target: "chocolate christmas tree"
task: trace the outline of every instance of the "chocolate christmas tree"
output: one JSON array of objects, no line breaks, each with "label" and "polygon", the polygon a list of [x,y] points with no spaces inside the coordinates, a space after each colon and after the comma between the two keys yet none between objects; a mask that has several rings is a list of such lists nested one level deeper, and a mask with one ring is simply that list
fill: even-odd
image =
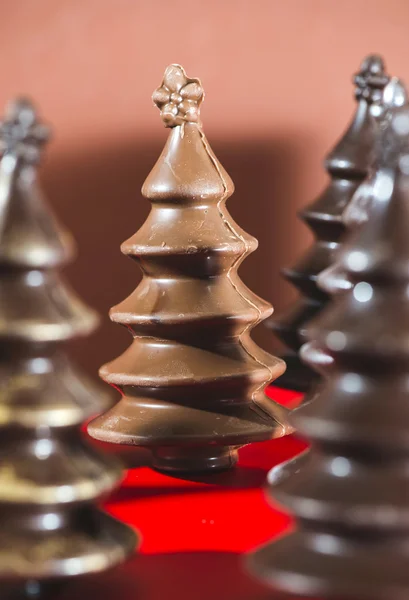
[{"label": "chocolate christmas tree", "polygon": [[[342,217],[346,230],[345,235],[350,235],[358,226],[367,221],[374,198],[374,182],[376,178],[376,171],[372,166],[368,176],[355,192]],[[317,279],[318,286],[331,296],[342,293],[352,288],[352,282],[340,261],[336,260],[332,265],[320,273]],[[407,96],[405,88],[402,82],[394,76],[384,88],[382,102],[376,105],[376,117],[379,128],[382,123],[382,117],[387,110],[404,105],[407,101]],[[322,375],[328,375],[333,365],[332,356],[319,346],[317,340],[313,340],[304,344],[300,350],[300,356],[303,361]],[[271,485],[276,485],[302,468],[308,459],[308,449],[301,454],[290,460],[276,466],[269,472],[268,479]],[[306,395],[305,402],[313,400],[316,393],[315,389],[312,394]]]},{"label": "chocolate christmas tree", "polygon": [[277,588],[299,595],[367,600],[382,600],[407,597],[409,592],[407,505],[409,396],[409,110],[408,105],[391,110],[383,124],[369,220],[359,228],[339,255],[340,263],[354,287],[337,297],[328,309],[308,327],[308,336],[319,343],[334,359],[335,367],[316,400],[295,411],[293,419],[298,430],[313,443],[307,466],[275,488],[275,497],[295,515],[298,527],[295,532],[260,550],[251,557],[251,566],[264,579]]},{"label": "chocolate christmas tree", "polygon": [[[374,184],[376,177],[376,165],[372,165],[367,178],[361,184],[356,191],[342,216],[346,231],[346,235],[351,233],[369,218],[372,204],[376,195]],[[352,288],[352,283],[340,261],[334,260],[333,264],[319,274],[317,278],[318,287],[332,297]],[[382,101],[377,104],[375,117],[378,129],[382,126],[383,117],[391,108],[402,106],[407,103],[407,94],[403,82],[394,76],[384,88]],[[301,358],[311,367],[324,375],[332,366],[332,358],[324,349],[319,347],[316,339],[303,345],[300,354]],[[375,150],[376,143],[374,146],[373,159],[376,163]]]},{"label": "chocolate christmas tree", "polygon": [[99,440],[121,444],[149,446],[152,450],[154,467],[160,470],[186,472],[228,468],[235,464],[238,447],[251,442],[282,436],[290,431],[286,419],[287,411],[269,399],[264,392],[266,384],[283,373],[285,366],[281,360],[266,353],[255,345],[250,336],[251,329],[272,312],[272,308],[249,290],[238,277],[238,267],[246,256],[256,249],[257,242],[235,223],[225,207],[225,202],[234,190],[233,183],[213,153],[201,127],[199,111],[204,92],[199,80],[187,78],[182,66],[172,65],[166,69],[163,85],[152,95],[165,124],[171,131],[163,152],[144,184],[142,192],[152,203],[150,215],[140,230],[122,246],[122,251],[140,264],[144,278],[134,292],[122,303],[111,310],[110,319],[127,327],[133,336],[132,345],[120,357],[101,369],[102,378],[121,391],[122,397],[116,406],[90,424],[89,433]]},{"label": "chocolate christmas tree", "polygon": [[0,357],[0,422],[1,436],[0,459],[0,585],[3,594],[6,585],[27,586],[27,591],[37,590],[40,581],[100,571],[120,562],[134,546],[134,533],[98,509],[95,504],[119,481],[121,473],[116,464],[87,445],[80,430],[81,423],[108,405],[107,399],[71,365],[64,350],[64,344],[73,338],[87,334],[96,326],[96,316],[79,301],[56,272],[70,257],[73,249],[70,237],[62,230],[45,206],[37,185],[36,168],[41,149],[48,136],[48,128],[38,121],[35,110],[29,101],[21,99],[13,103],[0,127],[1,160],[0,165]]},{"label": "chocolate christmas tree", "polygon": [[[311,229],[316,239],[309,252],[292,268],[282,270],[285,278],[297,287],[301,294],[296,303],[280,316],[268,319],[266,323],[286,345],[291,350],[283,357],[287,364],[287,372],[276,382],[280,386],[307,392],[318,378],[318,374],[301,361],[298,353],[305,340],[305,325],[327,305],[328,295],[317,286],[317,275],[331,264],[345,228],[342,218],[343,212],[360,184],[367,177],[377,126],[371,115],[371,105],[377,106],[388,79],[386,75],[382,58],[371,54],[363,62],[359,72],[354,76],[355,88],[355,96],[358,103],[357,110],[346,132],[326,159],[325,167],[330,177],[330,183],[315,202],[300,213],[300,217]],[[317,356],[316,360],[322,360],[325,368],[326,357]]]},{"label": "chocolate christmas tree", "polygon": [[[376,179],[376,165],[373,165],[366,180],[360,185],[343,214],[343,220],[347,233],[354,231],[358,226],[367,221],[374,197],[374,182]],[[377,106],[377,113],[375,117],[378,123],[378,126],[382,126],[383,117],[388,114],[388,111],[393,108],[403,106],[408,102],[408,96],[404,83],[396,77],[392,77],[384,89],[382,100]],[[332,296],[352,288],[352,283],[348,278],[348,274],[343,270],[339,260],[335,260],[335,262],[319,274],[317,280],[319,288],[323,290]],[[304,350],[303,352],[308,358],[308,353]]]}]

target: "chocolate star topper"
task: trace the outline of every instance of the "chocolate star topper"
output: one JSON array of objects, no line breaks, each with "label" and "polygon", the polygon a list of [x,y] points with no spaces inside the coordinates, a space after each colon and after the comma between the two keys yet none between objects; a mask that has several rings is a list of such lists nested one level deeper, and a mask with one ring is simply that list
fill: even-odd
[{"label": "chocolate star topper", "polygon": [[0,152],[13,154],[27,162],[33,163],[37,162],[40,156],[40,150],[43,145],[50,137],[50,131],[49,127],[39,122],[36,109],[31,101],[26,98],[20,97],[11,102],[6,111],[6,118],[0,121]]},{"label": "chocolate star topper", "polygon": [[381,102],[384,87],[388,83],[389,79],[385,71],[385,65],[382,57],[374,54],[375,55],[368,55],[364,60],[361,65],[359,72],[354,75],[353,80],[356,86],[355,91],[355,95],[357,99],[364,99],[369,103]]},{"label": "chocolate star topper", "polygon": [[200,105],[204,98],[204,92],[200,80],[196,78],[188,78],[183,67],[176,64],[172,64],[166,68],[162,84],[153,94],[152,98],[154,102],[160,110],[162,119],[166,127],[172,128],[181,125],[185,122],[191,122],[200,124]]}]

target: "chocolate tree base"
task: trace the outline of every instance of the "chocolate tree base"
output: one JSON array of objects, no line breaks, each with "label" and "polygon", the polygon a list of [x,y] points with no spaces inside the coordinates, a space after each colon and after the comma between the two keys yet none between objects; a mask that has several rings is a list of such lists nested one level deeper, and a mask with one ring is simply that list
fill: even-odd
[{"label": "chocolate tree base", "polygon": [[[231,469],[237,461],[237,449],[247,444],[281,437],[293,432],[293,428],[287,423],[288,409],[276,403],[261,392],[256,401],[228,406],[215,406],[210,404],[208,408],[177,405],[176,403],[125,396],[109,411],[93,420],[88,426],[88,433],[95,439],[108,443],[149,448],[153,459],[152,467],[157,470],[176,474],[203,473]],[[203,394],[198,385],[197,394]]]},{"label": "chocolate tree base", "polygon": [[249,570],[255,575],[276,590],[299,596],[326,598],[337,600],[407,600],[409,593],[409,574],[406,551],[401,540],[387,541],[379,532],[376,540],[371,535],[363,536],[359,539],[334,535],[304,534],[297,532],[268,545],[253,553],[247,558]]},{"label": "chocolate tree base", "polygon": [[296,354],[291,353],[280,356],[280,358],[285,361],[287,368],[283,375],[282,375],[274,381],[274,386],[301,392],[307,392],[320,380],[320,376],[304,364]]},{"label": "chocolate tree base", "polygon": [[197,446],[182,446],[178,447],[174,446],[160,447],[152,449],[152,462],[151,467],[157,471],[175,474],[184,474],[214,472],[230,469],[235,466],[238,458],[237,447],[231,446],[225,446],[208,445],[203,447]]}]

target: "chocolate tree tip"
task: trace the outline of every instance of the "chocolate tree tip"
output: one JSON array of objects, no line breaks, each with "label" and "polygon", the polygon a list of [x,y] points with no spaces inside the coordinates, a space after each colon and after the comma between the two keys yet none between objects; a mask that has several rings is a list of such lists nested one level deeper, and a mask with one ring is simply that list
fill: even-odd
[{"label": "chocolate tree tip", "polygon": [[173,128],[187,122],[200,124],[200,105],[204,98],[204,92],[199,78],[188,78],[185,71],[181,65],[173,64],[166,68],[162,83],[154,92],[152,97],[153,101],[159,109],[161,114],[162,119],[166,127]]},{"label": "chocolate tree tip", "polygon": [[379,100],[382,94],[383,89],[390,79],[386,73],[384,60],[382,56],[375,54],[369,54],[362,62],[359,71],[355,74],[353,79],[356,86],[355,91],[355,95],[357,99],[365,98],[370,103]]}]

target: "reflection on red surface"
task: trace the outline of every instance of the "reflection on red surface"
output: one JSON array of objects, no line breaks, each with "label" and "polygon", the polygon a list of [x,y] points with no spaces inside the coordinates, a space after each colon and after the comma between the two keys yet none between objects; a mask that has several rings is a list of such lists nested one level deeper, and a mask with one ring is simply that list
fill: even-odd
[{"label": "reflection on red surface", "polygon": [[[241,553],[248,551],[281,533],[290,523],[290,519],[277,508],[269,505],[265,497],[263,488],[269,469],[303,450],[306,444],[294,436],[251,445],[241,449],[238,466],[230,472],[191,478],[179,479],[154,472],[148,467],[150,455],[144,450],[120,450],[127,462],[131,461],[137,466],[129,471],[121,487],[107,503],[106,508],[110,513],[138,530],[142,538],[139,552],[128,563],[109,573],[70,584],[58,596],[58,600],[98,597],[103,600],[263,600],[272,597],[270,592],[249,577],[243,570]],[[283,405],[291,405],[300,398],[300,394],[271,387],[268,394]]]},{"label": "reflection on red surface", "polygon": [[[179,479],[152,471],[148,466],[130,470],[123,484],[107,505],[108,512],[139,530],[142,540],[140,551],[148,554],[170,552],[203,551],[244,552],[262,543],[289,526],[289,518],[267,503],[263,488],[269,469],[304,449],[305,444],[293,436],[250,445],[239,451],[239,462],[234,471],[186,479]],[[271,387],[270,393],[274,399],[287,404],[295,399],[296,393]]]}]

